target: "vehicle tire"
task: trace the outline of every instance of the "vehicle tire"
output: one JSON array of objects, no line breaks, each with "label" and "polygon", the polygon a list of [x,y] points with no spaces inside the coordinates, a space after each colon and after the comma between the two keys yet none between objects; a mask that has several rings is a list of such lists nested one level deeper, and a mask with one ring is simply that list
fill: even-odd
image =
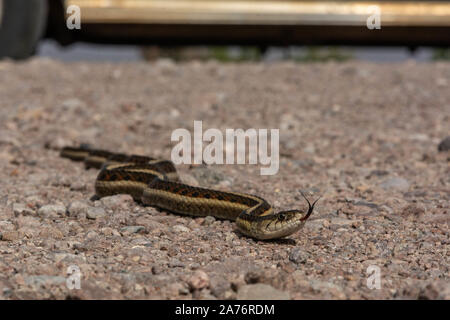
[{"label": "vehicle tire", "polygon": [[45,30],[47,19],[47,0],[0,0],[2,9],[0,13],[2,17],[0,20],[0,58],[5,57],[9,57],[15,59],[24,59],[34,54],[38,43],[42,36]]}]

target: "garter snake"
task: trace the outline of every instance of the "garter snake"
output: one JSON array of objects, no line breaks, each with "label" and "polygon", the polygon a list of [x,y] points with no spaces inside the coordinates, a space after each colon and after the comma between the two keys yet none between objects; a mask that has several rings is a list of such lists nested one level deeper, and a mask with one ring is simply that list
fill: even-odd
[{"label": "garter snake", "polygon": [[301,193],[308,204],[308,211],[295,210],[283,211],[276,213],[267,201],[257,196],[241,193],[227,192],[192,186],[180,182],[176,169],[172,162],[167,160],[159,160],[145,156],[131,155],[90,148],[86,146],[79,147],[64,147],[59,154],[74,161],[83,161],[86,167],[100,169],[95,184],[96,197],[103,197],[118,194],[130,194],[135,201],[170,212],[178,214],[203,217],[210,215],[220,219],[235,221],[238,229],[244,235],[261,240],[280,238],[293,234],[301,228],[314,210],[314,206],[318,199],[311,204],[307,198]]}]

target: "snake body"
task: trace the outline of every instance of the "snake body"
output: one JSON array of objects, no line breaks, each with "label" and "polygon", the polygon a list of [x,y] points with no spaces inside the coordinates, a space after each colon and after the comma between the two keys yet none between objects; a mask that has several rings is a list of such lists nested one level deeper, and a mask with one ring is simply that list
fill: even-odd
[{"label": "snake body", "polygon": [[220,219],[235,221],[238,229],[244,235],[261,240],[280,238],[290,235],[300,230],[314,210],[314,206],[318,199],[311,204],[307,198],[302,194],[308,204],[308,211],[295,210],[283,211],[276,213],[267,201],[257,196],[241,193],[227,192],[192,186],[180,182],[175,166],[170,160],[159,160],[145,156],[122,154],[82,146],[78,147],[64,147],[59,154],[74,161],[83,161],[86,167],[101,169],[95,183],[96,196],[103,197],[118,194],[129,194],[137,202],[177,214],[203,217],[210,215]]}]

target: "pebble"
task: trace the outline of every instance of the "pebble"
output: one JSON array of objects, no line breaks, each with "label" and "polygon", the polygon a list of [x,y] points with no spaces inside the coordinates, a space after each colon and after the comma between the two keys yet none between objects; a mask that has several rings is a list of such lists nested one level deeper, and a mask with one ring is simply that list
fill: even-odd
[{"label": "pebble", "polygon": [[226,280],[221,277],[214,277],[216,278],[211,278],[210,284],[210,288],[211,292],[215,297],[219,298],[224,297],[227,291],[231,291],[230,283]]},{"label": "pebble", "polygon": [[310,254],[302,249],[300,248],[295,248],[293,249],[292,249],[289,256],[289,260],[295,263],[296,264],[305,264],[310,256]]},{"label": "pebble", "polygon": [[423,206],[418,204],[410,204],[403,208],[401,212],[401,215],[404,216],[416,218],[418,218],[424,215],[425,214],[425,210]]},{"label": "pebble", "polygon": [[107,214],[106,213],[104,209],[99,207],[89,207],[87,210],[86,214],[86,218],[93,220],[103,217]]},{"label": "pebble", "polygon": [[39,233],[39,237],[46,239],[62,239],[64,236],[62,232],[58,229],[53,227],[44,227]]},{"label": "pebble", "polygon": [[70,186],[70,189],[74,191],[82,191],[86,189],[86,184],[80,181],[74,181],[76,182],[72,182]]},{"label": "pebble", "polygon": [[90,207],[89,205],[84,202],[80,201],[75,201],[71,203],[70,204],[67,210],[69,214],[69,216],[74,217],[83,218],[85,215],[86,217],[87,212]]},{"label": "pebble", "polygon": [[153,275],[157,275],[162,273],[163,270],[161,266],[155,265],[153,266],[152,266],[151,270]]},{"label": "pebble", "polygon": [[134,202],[132,197],[130,195],[126,194],[118,194],[120,195],[115,195],[111,196],[103,197],[100,201],[105,208],[116,210],[117,209],[123,209],[128,207],[128,205]]},{"label": "pebble", "polygon": [[16,228],[13,222],[6,220],[0,220],[0,230],[7,231],[12,231],[16,230]]},{"label": "pebble", "polygon": [[42,287],[46,285],[56,285],[65,284],[66,282],[66,278],[61,276],[36,275],[32,275],[34,276],[29,276],[24,278],[25,284],[31,286]]},{"label": "pebble", "polygon": [[188,283],[191,289],[194,290],[199,290],[208,287],[210,283],[210,279],[209,277],[204,271],[200,270],[196,270],[193,275],[189,278]]},{"label": "pebble", "polygon": [[313,291],[319,292],[323,294],[326,298],[327,299],[333,298],[336,299],[346,299],[345,293],[343,291],[341,287],[333,283],[314,279],[310,281],[310,286]]},{"label": "pebble", "polygon": [[14,241],[19,239],[20,237],[20,233],[17,231],[3,231],[1,234],[0,239],[3,241]]},{"label": "pebble", "polygon": [[216,221],[215,217],[211,216],[207,216],[203,221],[202,225],[208,226],[215,222]]},{"label": "pebble", "polygon": [[378,209],[378,205],[374,203],[361,200],[359,201],[357,201],[353,204],[356,206],[364,206],[375,209]]},{"label": "pebble", "polygon": [[170,291],[172,295],[185,295],[189,294],[189,288],[186,287],[186,284],[180,283],[173,283],[168,286],[168,290]]},{"label": "pebble", "polygon": [[112,228],[108,227],[105,227],[100,230],[101,234],[102,234],[106,236],[120,236],[120,233],[116,230]]},{"label": "pebble", "polygon": [[65,215],[66,211],[66,207],[63,205],[55,204],[57,205],[47,205],[43,206],[38,210],[38,214],[41,216],[47,217],[54,218]]},{"label": "pebble", "polygon": [[377,170],[372,170],[369,175],[369,177],[372,176],[384,176],[389,174],[389,171],[384,170],[380,170],[376,169]]},{"label": "pebble", "polygon": [[88,232],[87,232],[85,237],[86,237],[87,240],[92,240],[98,238],[98,236],[97,232],[96,232],[92,230]]},{"label": "pebble", "polygon": [[36,195],[32,195],[25,198],[25,200],[26,204],[34,208],[41,207],[46,202],[42,198]]},{"label": "pebble", "polygon": [[254,284],[260,282],[264,279],[264,273],[263,271],[259,269],[254,269],[256,270],[251,270],[245,274],[244,279],[247,284]]},{"label": "pebble", "polygon": [[396,177],[392,178],[389,178],[383,181],[380,185],[380,187],[386,190],[406,191],[410,188],[410,184],[407,179]]},{"label": "pebble", "polygon": [[62,262],[79,264],[85,262],[86,260],[86,258],[84,254],[74,254],[62,252],[58,253],[55,253],[54,256],[55,263],[59,263]]},{"label": "pebble", "polygon": [[190,232],[191,230],[185,226],[181,225],[176,225],[172,228],[174,232]]},{"label": "pebble", "polygon": [[257,283],[259,284],[251,284],[240,287],[237,293],[237,300],[290,300],[290,296],[288,292],[281,291],[276,289],[269,285],[265,284]]},{"label": "pebble", "polygon": [[146,230],[144,226],[128,226],[120,229],[120,232],[124,235],[128,234],[132,234],[142,232]]},{"label": "pebble", "polygon": [[16,204],[13,204],[13,211],[15,215],[15,216],[20,215],[32,215],[36,212],[25,204],[18,203],[14,203]]},{"label": "pebble", "polygon": [[441,152],[445,152],[450,150],[450,136],[448,136],[442,140],[439,144],[438,147],[438,151]]}]

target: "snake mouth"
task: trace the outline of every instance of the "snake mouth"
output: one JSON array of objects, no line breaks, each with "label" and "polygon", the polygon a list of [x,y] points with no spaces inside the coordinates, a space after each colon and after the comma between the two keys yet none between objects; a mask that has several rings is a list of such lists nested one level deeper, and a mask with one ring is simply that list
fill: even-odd
[{"label": "snake mouth", "polygon": [[270,240],[274,239],[283,238],[293,234],[300,230],[304,225],[306,221],[299,219],[298,220],[290,222],[279,228],[276,228],[276,226],[266,228],[264,232],[257,232],[255,231],[251,236],[256,238],[260,240]]}]

